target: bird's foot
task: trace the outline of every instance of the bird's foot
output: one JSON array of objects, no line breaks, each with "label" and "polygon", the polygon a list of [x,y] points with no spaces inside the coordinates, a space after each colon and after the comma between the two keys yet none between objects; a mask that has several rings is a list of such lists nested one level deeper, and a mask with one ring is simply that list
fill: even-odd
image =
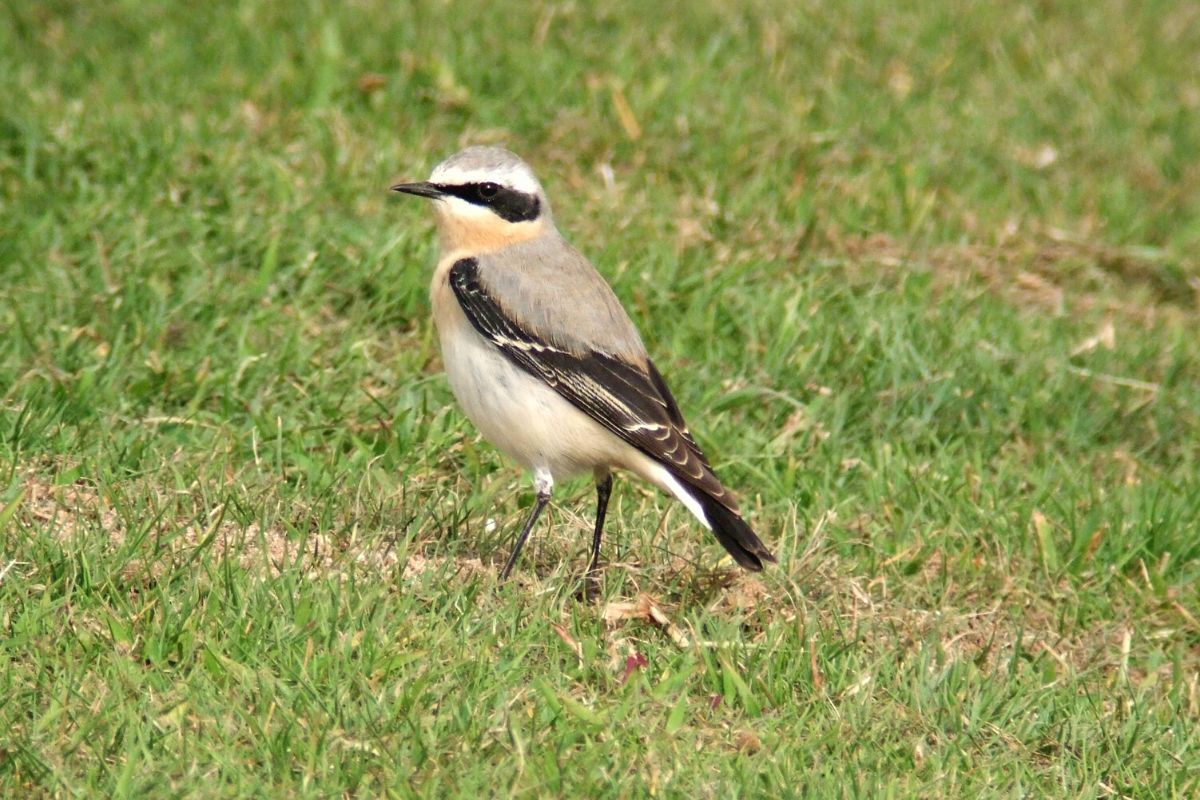
[{"label": "bird's foot", "polygon": [[596,603],[601,597],[601,590],[598,570],[591,570],[584,576],[582,585],[578,591],[574,594],[576,601],[592,604]]}]

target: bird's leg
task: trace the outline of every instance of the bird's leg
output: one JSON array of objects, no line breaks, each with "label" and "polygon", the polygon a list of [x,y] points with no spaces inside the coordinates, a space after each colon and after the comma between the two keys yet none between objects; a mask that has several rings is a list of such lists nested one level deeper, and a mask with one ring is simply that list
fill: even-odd
[{"label": "bird's leg", "polygon": [[590,563],[586,574],[583,594],[585,599],[590,602],[594,601],[599,595],[598,567],[601,541],[608,503],[610,498],[613,482],[611,474],[606,470],[602,470],[596,470],[597,508]]},{"label": "bird's leg", "polygon": [[534,507],[517,539],[515,546],[507,562],[500,575],[500,581],[503,582],[507,580],[532,529],[551,497],[553,486],[553,480],[548,471],[537,469],[535,473],[536,502]]}]

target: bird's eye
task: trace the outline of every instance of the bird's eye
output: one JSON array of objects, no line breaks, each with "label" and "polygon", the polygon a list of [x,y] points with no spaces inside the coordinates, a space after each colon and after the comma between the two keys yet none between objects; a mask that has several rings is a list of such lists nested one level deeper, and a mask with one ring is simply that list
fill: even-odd
[{"label": "bird's eye", "polygon": [[495,198],[500,192],[500,188],[496,183],[490,182],[479,183],[476,190],[479,197],[484,200],[490,200]]}]

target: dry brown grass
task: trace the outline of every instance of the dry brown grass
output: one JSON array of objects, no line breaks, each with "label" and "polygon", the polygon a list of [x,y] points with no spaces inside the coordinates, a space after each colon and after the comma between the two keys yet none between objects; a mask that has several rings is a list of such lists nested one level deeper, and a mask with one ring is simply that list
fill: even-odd
[{"label": "dry brown grass", "polygon": [[1179,270],[1190,278],[1174,280],[1166,276],[1159,261],[1133,250],[1110,247],[1091,241],[1078,241],[1058,231],[1049,230],[1031,235],[1005,237],[993,244],[970,243],[913,248],[883,233],[862,237],[839,237],[825,243],[846,260],[846,268],[853,273],[869,274],[926,271],[932,275],[936,289],[970,290],[977,286],[1021,308],[1032,308],[1049,315],[1090,315],[1098,312],[1126,323],[1147,326],[1193,324],[1200,313],[1200,262],[1183,262]]},{"label": "dry brown grass", "polygon": [[[685,610],[699,605],[726,618],[742,619],[752,647],[763,642],[764,626],[771,621],[807,626],[811,630],[840,631],[858,646],[900,659],[919,658],[932,650],[940,666],[968,661],[987,674],[1001,675],[1021,655],[1048,655],[1064,678],[1089,674],[1097,679],[1149,684],[1155,677],[1128,666],[1134,639],[1141,645],[1183,637],[1197,643],[1189,649],[1189,663],[1200,669],[1200,620],[1175,597],[1155,602],[1149,574],[1141,588],[1130,581],[1129,596],[1148,598],[1084,625],[1065,625],[1059,601],[1072,592],[1065,584],[1060,593],[1015,582],[1008,575],[1021,573],[998,563],[964,587],[942,583],[945,565],[940,552],[926,558],[918,574],[900,576],[888,564],[903,561],[904,553],[891,559],[874,579],[857,575],[825,546],[823,531],[837,520],[828,514],[804,532],[794,516],[781,536],[805,536],[806,550],[782,568],[755,575],[727,566],[712,570],[698,568],[698,533],[685,523],[672,525],[669,512],[661,517],[660,528],[679,529],[671,557],[659,563],[609,563],[605,572],[622,583],[621,595],[607,602],[600,612],[608,627],[607,650],[614,666],[637,655],[640,638],[661,634],[680,648],[733,646],[706,638],[682,621]],[[315,532],[301,546],[282,529],[227,521],[220,507],[209,510],[203,524],[176,523],[156,565],[131,560],[121,573],[127,580],[156,579],[169,562],[207,548],[209,560],[231,558],[251,576],[271,577],[286,569],[299,569],[311,577],[339,577],[350,566],[392,576],[404,558],[399,576],[406,584],[432,572],[455,584],[494,579],[499,569],[497,558],[477,555],[444,556],[422,550],[421,544],[402,553],[393,544],[380,548],[378,536],[340,540]],[[26,476],[17,518],[25,528],[69,546],[82,537],[103,535],[112,547],[120,547],[129,537],[129,526],[96,489],[83,481],[59,486],[32,472]],[[572,560],[590,529],[590,520],[566,506],[553,509],[554,518],[526,568],[515,573],[511,590],[541,592],[570,579]],[[678,585],[679,591],[663,594],[663,585]],[[559,634],[571,645],[565,627]],[[1168,661],[1157,672],[1173,669]]]}]

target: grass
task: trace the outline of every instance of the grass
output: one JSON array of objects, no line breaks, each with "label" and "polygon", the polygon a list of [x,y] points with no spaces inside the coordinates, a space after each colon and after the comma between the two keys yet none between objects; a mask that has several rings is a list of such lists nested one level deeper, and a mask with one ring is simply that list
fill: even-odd
[{"label": "grass", "polygon": [[[0,794],[31,796],[481,796],[1191,797],[1200,792],[1200,338],[1200,168],[1200,19],[1190,4],[1101,1],[1051,4],[690,3],[648,16],[643,4],[363,3],[21,3],[0,11],[0,676]],[[739,574],[683,511],[646,487],[619,480],[611,512],[603,601],[593,608],[570,599],[586,560],[593,497],[585,481],[563,487],[509,586],[494,579],[531,496],[526,479],[481,441],[452,405],[428,319],[426,288],[435,239],[426,209],[387,196],[393,178],[418,178],[462,143],[504,141],[536,165],[569,237],[598,263],[636,319],[702,443],[782,562],[758,577]]]}]

